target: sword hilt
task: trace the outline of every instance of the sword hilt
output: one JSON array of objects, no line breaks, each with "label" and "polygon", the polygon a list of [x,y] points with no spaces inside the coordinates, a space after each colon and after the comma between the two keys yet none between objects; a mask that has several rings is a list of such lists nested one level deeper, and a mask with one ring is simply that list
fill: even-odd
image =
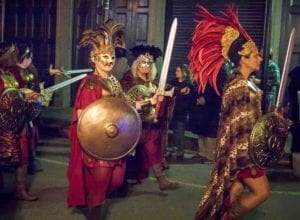
[{"label": "sword hilt", "polygon": [[41,98],[42,106],[48,107],[50,102],[51,101],[53,96],[53,92],[46,90],[48,89],[42,89],[40,95],[41,93]]}]

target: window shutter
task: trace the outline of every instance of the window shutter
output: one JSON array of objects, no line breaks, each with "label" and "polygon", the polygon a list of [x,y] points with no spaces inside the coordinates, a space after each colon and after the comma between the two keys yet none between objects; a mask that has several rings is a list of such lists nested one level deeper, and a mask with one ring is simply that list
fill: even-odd
[{"label": "window shutter", "polygon": [[233,4],[237,7],[240,22],[255,42],[260,49],[263,45],[264,27],[266,0],[237,0],[233,1],[217,0],[218,1],[204,0],[200,1],[194,0],[168,0],[166,11],[165,41],[167,41],[171,23],[174,17],[178,17],[178,25],[172,57],[171,59],[169,79],[174,78],[176,66],[184,63],[188,64],[187,54],[188,55],[191,43],[191,36],[196,24],[195,20],[200,18],[195,16],[197,9],[196,5],[200,4],[206,7],[209,11],[215,15],[219,15],[220,11],[224,11],[228,5]]}]

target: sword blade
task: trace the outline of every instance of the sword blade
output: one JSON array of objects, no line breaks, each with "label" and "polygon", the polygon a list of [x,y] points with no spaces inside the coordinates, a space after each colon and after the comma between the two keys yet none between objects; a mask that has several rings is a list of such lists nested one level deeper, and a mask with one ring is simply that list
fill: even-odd
[{"label": "sword blade", "polygon": [[169,36],[165,54],[163,64],[160,78],[158,88],[161,93],[164,93],[165,89],[166,82],[168,73],[169,66],[172,52],[175,39],[176,32],[177,28],[177,18],[174,18],[173,22],[172,23]]},{"label": "sword blade", "polygon": [[68,80],[66,80],[64,81],[49,87],[45,89],[44,88],[44,92],[50,92],[48,93],[53,92],[59,89],[69,85],[73,83],[82,79],[88,75],[86,74],[83,74],[79,75],[75,77]]},{"label": "sword blade", "polygon": [[278,107],[282,106],[283,102],[284,94],[286,87],[287,79],[290,66],[290,63],[292,56],[293,49],[295,41],[295,28],[293,28],[290,35],[288,44],[287,51],[284,64],[283,69],[282,75],[280,83],[278,95],[276,103],[275,107],[276,105],[277,109]]},{"label": "sword blade", "polygon": [[81,69],[69,70],[65,70],[62,68],[61,68],[63,73],[66,75],[69,75],[81,73],[88,73],[93,71],[93,69]]}]

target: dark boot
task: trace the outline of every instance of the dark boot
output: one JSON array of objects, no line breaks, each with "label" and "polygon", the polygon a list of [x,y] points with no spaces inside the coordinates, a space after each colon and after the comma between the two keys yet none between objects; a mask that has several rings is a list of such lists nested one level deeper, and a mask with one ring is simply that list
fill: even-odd
[{"label": "dark boot", "polygon": [[165,176],[163,170],[162,164],[160,163],[159,163],[152,166],[154,174],[158,181],[160,190],[162,191],[166,190],[170,190],[178,188],[178,183],[176,182],[169,181]]},{"label": "dark boot", "polygon": [[89,209],[88,218],[88,220],[101,220],[101,205],[97,206],[96,206]]},{"label": "dark boot", "polygon": [[17,187],[16,195],[17,199],[27,201],[36,201],[38,198],[29,194],[26,189],[26,185],[27,171],[27,166],[21,166],[17,168],[16,173],[16,189]]}]

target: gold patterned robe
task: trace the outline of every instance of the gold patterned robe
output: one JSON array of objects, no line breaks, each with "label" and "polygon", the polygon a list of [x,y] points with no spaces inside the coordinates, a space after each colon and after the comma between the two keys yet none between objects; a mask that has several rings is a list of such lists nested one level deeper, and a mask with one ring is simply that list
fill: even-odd
[{"label": "gold patterned robe", "polygon": [[229,194],[232,184],[237,177],[239,170],[249,167],[253,167],[254,165],[250,158],[248,150],[249,146],[250,135],[253,127],[256,122],[261,115],[261,91],[255,91],[248,86],[248,81],[239,73],[233,73],[226,85],[223,94],[217,140],[217,150],[206,192],[205,193],[199,205],[195,218],[197,220],[203,219],[204,220],[221,219],[225,212],[224,201]]}]

